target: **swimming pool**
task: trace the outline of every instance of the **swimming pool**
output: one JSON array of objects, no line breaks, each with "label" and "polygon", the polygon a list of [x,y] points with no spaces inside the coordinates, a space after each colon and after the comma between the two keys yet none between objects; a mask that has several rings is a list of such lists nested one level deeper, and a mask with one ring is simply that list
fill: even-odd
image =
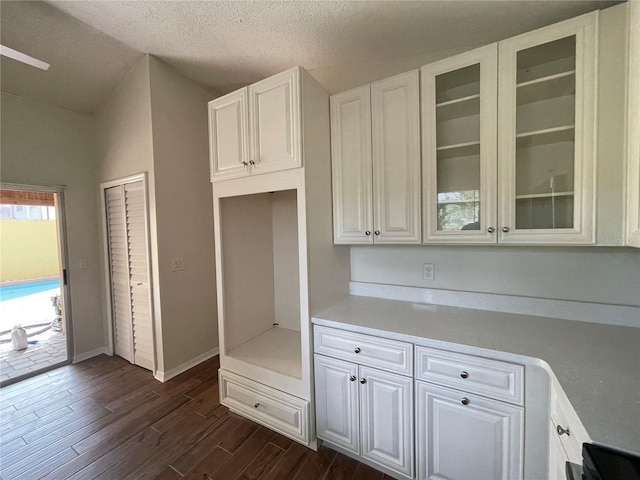
[{"label": "swimming pool", "polygon": [[58,279],[54,280],[42,281],[17,285],[7,286],[0,287],[0,302],[15,299],[53,289],[60,289],[60,283]]}]

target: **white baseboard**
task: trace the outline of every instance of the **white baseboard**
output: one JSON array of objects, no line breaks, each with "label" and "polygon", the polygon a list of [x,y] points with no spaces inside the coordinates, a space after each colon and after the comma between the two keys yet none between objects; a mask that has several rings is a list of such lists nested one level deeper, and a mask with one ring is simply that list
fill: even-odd
[{"label": "white baseboard", "polygon": [[109,349],[106,345],[93,350],[86,352],[80,354],[74,355],[73,362],[75,364],[96,356],[103,354],[109,354]]},{"label": "white baseboard", "polygon": [[214,348],[176,367],[165,372],[160,370],[156,370],[154,377],[161,382],[165,382],[205,361],[219,354],[219,347]]}]

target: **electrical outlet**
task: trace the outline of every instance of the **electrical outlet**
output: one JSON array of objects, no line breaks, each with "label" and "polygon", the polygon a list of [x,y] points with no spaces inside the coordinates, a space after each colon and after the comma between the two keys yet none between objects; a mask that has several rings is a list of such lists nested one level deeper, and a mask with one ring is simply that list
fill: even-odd
[{"label": "electrical outlet", "polygon": [[171,258],[171,271],[180,271],[184,270],[184,265],[183,258],[181,257]]},{"label": "electrical outlet", "polygon": [[86,269],[88,268],[87,261],[86,259],[80,259],[78,260],[79,268],[82,269]]},{"label": "electrical outlet", "polygon": [[435,280],[435,265],[431,263],[424,263],[423,266],[423,279],[428,280]]}]

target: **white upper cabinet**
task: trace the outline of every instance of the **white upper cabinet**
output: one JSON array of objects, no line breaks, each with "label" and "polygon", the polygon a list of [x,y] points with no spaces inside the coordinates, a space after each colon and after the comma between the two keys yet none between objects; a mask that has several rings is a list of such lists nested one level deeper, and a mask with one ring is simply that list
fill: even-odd
[{"label": "white upper cabinet", "polygon": [[499,239],[500,243],[591,244],[595,242],[594,202],[595,198],[595,141],[597,133],[595,126],[597,31],[598,11],[511,38],[499,43],[498,161],[499,169]]},{"label": "white upper cabinet", "polygon": [[300,68],[294,68],[254,84],[248,87],[249,103],[250,164],[252,169],[252,173],[264,173],[294,168],[302,166],[300,124]]},{"label": "white upper cabinet", "polygon": [[371,87],[372,140],[374,223],[374,243],[421,243],[420,216],[420,128],[419,105],[419,71],[415,70],[373,83]]},{"label": "white upper cabinet", "polygon": [[596,92],[597,28],[598,12],[594,12],[422,67],[422,106],[424,243],[584,244],[595,244],[595,142],[597,135],[595,119]]},{"label": "white upper cabinet", "polygon": [[331,96],[332,159],[334,208],[334,240],[336,244],[409,243],[421,243],[420,202],[419,71],[415,70],[362,87]]},{"label": "white upper cabinet", "polygon": [[495,243],[497,238],[496,228],[497,136],[497,43],[425,66],[421,69],[422,93],[422,122],[424,242],[453,243]]},{"label": "white upper cabinet", "polygon": [[210,155],[211,171],[211,182],[255,174],[265,173],[302,167],[300,115],[301,109],[300,69],[296,67],[247,87],[209,102]]},{"label": "white upper cabinet", "polygon": [[629,2],[629,81],[627,120],[627,214],[627,242],[628,246],[640,247],[640,79],[640,2]]},{"label": "white upper cabinet", "polygon": [[211,181],[238,177],[247,175],[248,157],[249,151],[247,129],[247,87],[224,96],[209,103],[209,129]]},{"label": "white upper cabinet", "polygon": [[330,97],[333,202],[334,240],[335,244],[369,244],[374,241],[371,233],[373,220],[372,185],[371,125],[370,85],[344,92]]}]

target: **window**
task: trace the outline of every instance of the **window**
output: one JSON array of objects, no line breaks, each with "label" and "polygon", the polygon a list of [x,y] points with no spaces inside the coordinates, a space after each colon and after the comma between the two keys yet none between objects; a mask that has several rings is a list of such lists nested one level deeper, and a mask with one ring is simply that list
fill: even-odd
[{"label": "window", "polygon": [[438,193],[438,230],[448,231],[465,230],[480,230],[480,214],[479,209],[480,203],[479,194],[479,190],[468,190],[464,191],[444,192]]},{"label": "window", "polygon": [[56,214],[55,207],[51,206],[32,206],[20,205],[0,204],[0,219],[33,220],[56,220]]}]

